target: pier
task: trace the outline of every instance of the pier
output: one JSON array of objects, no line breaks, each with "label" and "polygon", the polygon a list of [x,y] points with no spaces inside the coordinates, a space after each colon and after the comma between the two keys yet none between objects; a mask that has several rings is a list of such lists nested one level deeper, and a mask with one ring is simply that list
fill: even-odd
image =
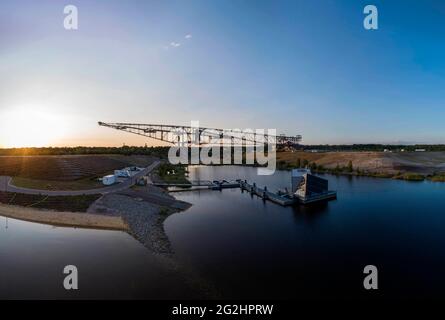
[{"label": "pier", "polygon": [[267,187],[261,188],[257,187],[255,183],[251,184],[250,184],[246,181],[242,181],[240,184],[241,189],[246,191],[263,199],[272,201],[273,202],[279,204],[283,206],[287,206],[295,204],[295,200],[293,198],[285,196],[282,196],[277,193],[274,193],[267,190]]},{"label": "pier", "polygon": [[196,190],[206,188],[214,190],[218,190],[230,188],[240,188],[240,180],[216,180],[212,181],[208,180],[193,180],[188,183],[153,183],[153,185],[160,187],[166,188],[175,187],[180,188],[184,188]]},{"label": "pier", "polygon": [[219,190],[233,188],[239,188],[259,197],[259,198],[273,202],[282,206],[288,206],[300,204],[304,205],[319,202],[333,200],[337,198],[337,191],[331,191],[327,189],[327,180],[310,175],[312,174],[305,173],[298,177],[294,175],[293,180],[292,192],[287,190],[274,192],[269,191],[266,186],[262,188],[257,186],[256,183],[249,184],[246,180],[216,180],[212,181],[208,180],[202,180],[190,181],[190,183],[152,183],[156,186],[166,188],[180,188],[169,191],[175,192],[187,190],[188,191],[200,190],[204,189]]},{"label": "pier", "polygon": [[336,191],[328,191],[320,193],[304,196],[288,193],[284,193],[280,192],[276,193],[268,191],[266,186],[263,188],[257,187],[255,183],[250,184],[246,181],[241,181],[240,184],[241,189],[244,190],[261,198],[278,204],[284,206],[288,206],[298,204],[309,204],[317,202],[333,200],[336,199],[337,194]]}]

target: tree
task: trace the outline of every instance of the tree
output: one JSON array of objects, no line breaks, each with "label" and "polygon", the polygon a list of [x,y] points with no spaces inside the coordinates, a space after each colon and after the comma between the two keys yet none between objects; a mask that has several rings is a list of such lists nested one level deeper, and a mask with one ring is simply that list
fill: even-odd
[{"label": "tree", "polygon": [[347,170],[348,172],[352,173],[353,171],[353,165],[351,159],[348,163]]},{"label": "tree", "polygon": [[296,165],[297,168],[301,168],[301,159],[299,158],[297,158]]},{"label": "tree", "polygon": [[317,169],[317,165],[314,161],[312,164],[311,162],[310,168],[312,171],[316,171]]}]

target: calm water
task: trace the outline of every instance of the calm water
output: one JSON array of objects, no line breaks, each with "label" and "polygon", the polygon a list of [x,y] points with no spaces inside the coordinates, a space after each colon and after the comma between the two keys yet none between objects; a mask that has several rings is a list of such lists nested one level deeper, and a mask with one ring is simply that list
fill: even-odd
[{"label": "calm water", "polygon": [[[338,200],[326,204],[309,207],[285,208],[259,199],[237,189],[218,191],[185,192],[175,195],[194,204],[189,210],[169,217],[165,223],[165,228],[179,257],[193,264],[205,278],[211,279],[226,297],[258,298],[265,297],[283,298],[298,297],[443,297],[443,288],[445,284],[445,184],[426,182],[408,182],[382,179],[324,176],[329,179],[331,189],[338,191]],[[234,167],[196,167],[191,169],[190,178],[195,179],[245,178],[251,181],[256,181],[259,186],[267,185],[270,190],[290,185],[290,172],[278,172],[273,176],[256,176],[256,168]],[[363,289],[363,267],[369,264],[377,265],[379,272],[379,291],[371,293]]]},{"label": "calm water", "polygon": [[[26,222],[0,217],[0,299],[76,299],[103,298],[116,299],[145,298],[156,299],[179,298],[190,293],[179,277],[173,275],[143,246],[126,233],[122,232],[67,228],[62,228]],[[79,276],[79,291],[66,291],[63,287],[63,270],[66,265],[74,265],[78,268]]]},{"label": "calm water", "polygon": [[[205,279],[218,290],[223,298],[289,298],[352,297],[356,298],[381,297],[442,297],[445,281],[445,184],[428,182],[414,183],[382,179],[324,176],[329,179],[331,189],[338,190],[338,200],[317,206],[286,208],[259,199],[237,189],[218,191],[202,191],[175,193],[178,198],[194,204],[189,210],[170,216],[165,222],[165,228],[180,263],[191,267],[199,277]],[[0,298],[194,298],[182,275],[167,271],[157,258],[130,236],[122,232],[60,228],[8,219],[8,229],[5,218],[0,217]],[[278,172],[273,176],[256,176],[256,168],[226,167],[196,167],[191,169],[191,179],[243,178],[268,186],[270,190],[284,187],[290,183],[289,172]],[[63,266],[74,263],[79,269],[79,292],[69,292],[62,288]],[[363,267],[369,264],[377,265],[379,272],[379,291],[367,292],[362,289]]]}]

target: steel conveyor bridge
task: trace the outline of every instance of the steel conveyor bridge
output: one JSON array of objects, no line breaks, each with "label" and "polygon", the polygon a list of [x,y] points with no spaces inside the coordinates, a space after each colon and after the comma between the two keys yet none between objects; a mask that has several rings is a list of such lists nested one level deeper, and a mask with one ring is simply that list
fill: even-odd
[{"label": "steel conveyor bridge", "polygon": [[201,145],[210,144],[214,141],[228,140],[234,145],[251,145],[264,143],[265,144],[275,144],[280,147],[288,146],[289,147],[297,147],[302,138],[301,135],[292,136],[280,135],[271,135],[263,132],[259,133],[251,130],[227,129],[208,128],[177,125],[155,124],[123,123],[112,123],[98,122],[98,125],[143,136],[168,143],[175,144],[179,142],[178,138],[180,134],[186,138],[181,142],[191,145]]}]

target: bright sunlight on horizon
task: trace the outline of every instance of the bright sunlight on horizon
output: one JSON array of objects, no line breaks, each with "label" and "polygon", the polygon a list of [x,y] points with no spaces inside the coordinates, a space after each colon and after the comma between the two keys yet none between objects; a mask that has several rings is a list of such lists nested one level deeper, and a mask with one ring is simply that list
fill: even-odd
[{"label": "bright sunlight on horizon", "polygon": [[68,129],[66,125],[60,117],[54,115],[49,111],[39,107],[28,106],[8,108],[4,111],[0,112],[1,123],[0,130],[0,147],[12,148],[33,147],[43,147],[57,144],[62,138],[66,136]]}]

